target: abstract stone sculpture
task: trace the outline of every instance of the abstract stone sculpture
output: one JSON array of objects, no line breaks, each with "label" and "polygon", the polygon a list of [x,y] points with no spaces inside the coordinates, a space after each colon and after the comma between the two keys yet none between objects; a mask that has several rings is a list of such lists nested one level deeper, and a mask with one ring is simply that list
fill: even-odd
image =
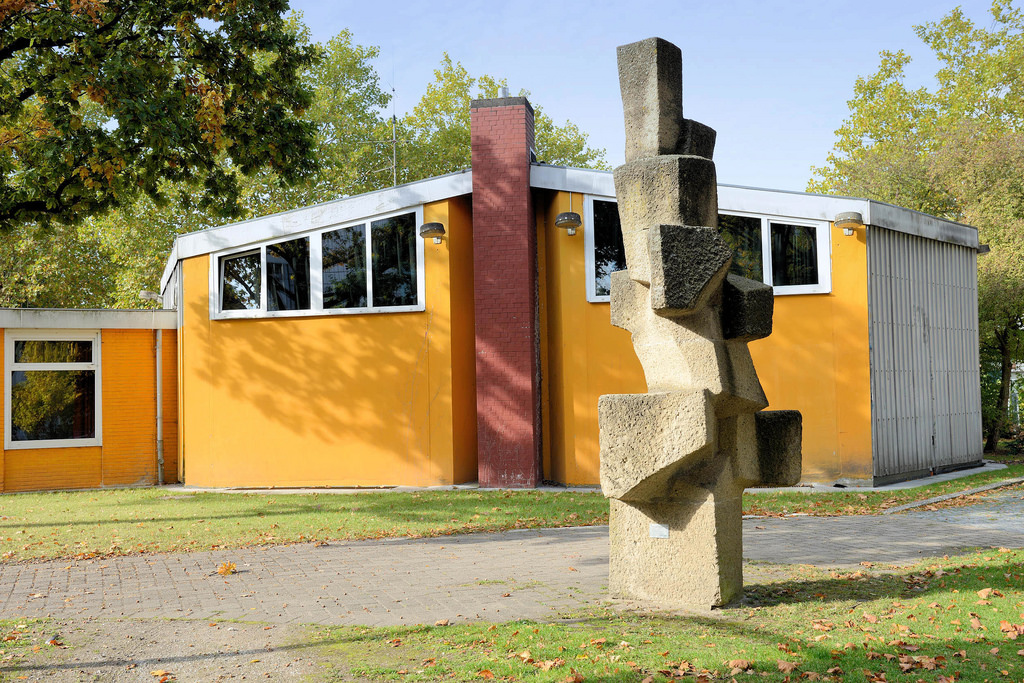
[{"label": "abstract stone sculpture", "polygon": [[733,601],[742,591],[741,499],[744,488],[759,485],[794,485],[801,476],[801,417],[797,411],[762,412],[768,403],[754,369],[746,343],[770,335],[774,295],[769,286],[728,273],[733,253],[717,231],[717,185],[713,154],[715,130],[682,117],[682,62],[679,48],[661,39],[653,38],[617,48],[626,130],[626,163],[613,172],[628,270],[611,275],[611,322],[629,331],[646,377],[649,394],[601,396],[599,403],[602,490],[611,500],[610,588],[612,596],[653,601],[663,605],[706,609]]}]

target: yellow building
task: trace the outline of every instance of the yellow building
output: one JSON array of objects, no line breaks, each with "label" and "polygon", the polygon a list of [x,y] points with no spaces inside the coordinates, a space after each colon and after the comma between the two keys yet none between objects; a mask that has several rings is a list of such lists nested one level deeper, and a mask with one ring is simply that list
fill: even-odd
[{"label": "yellow building", "polygon": [[[570,484],[598,484],[599,444],[596,403],[601,394],[647,390],[627,332],[609,325],[608,275],[624,266],[611,173],[539,165],[532,159],[532,108],[523,97],[473,102],[471,170],[182,236],[176,242],[160,285],[166,310],[150,322],[74,318],[109,313],[51,312],[51,328],[28,312],[0,311],[5,341],[5,442],[2,491],[157,482],[158,445],[163,442],[163,478],[197,486],[360,486],[453,484],[478,480],[483,486],[535,486],[545,479]],[[976,229],[872,201],[719,185],[720,228],[735,250],[734,269],[775,287],[774,333],[750,347],[772,409],[798,409],[804,416],[804,479],[886,481],[981,463],[981,436],[977,330]],[[23,416],[31,402],[18,388],[36,368],[18,357],[17,340],[67,340],[59,329],[76,329],[72,341],[91,344],[96,368],[67,364],[61,370],[94,372],[97,433],[34,443]],[[572,211],[582,216],[574,232],[555,226],[556,215]],[[162,359],[158,392],[156,358]]]}]

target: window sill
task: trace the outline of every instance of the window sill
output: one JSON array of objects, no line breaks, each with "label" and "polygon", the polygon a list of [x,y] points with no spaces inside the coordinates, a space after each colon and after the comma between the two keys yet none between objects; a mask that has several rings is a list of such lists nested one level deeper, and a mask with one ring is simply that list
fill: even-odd
[{"label": "window sill", "polygon": [[5,442],[4,446],[5,450],[20,450],[53,449],[94,447],[102,446],[101,440],[95,439],[73,439]]}]

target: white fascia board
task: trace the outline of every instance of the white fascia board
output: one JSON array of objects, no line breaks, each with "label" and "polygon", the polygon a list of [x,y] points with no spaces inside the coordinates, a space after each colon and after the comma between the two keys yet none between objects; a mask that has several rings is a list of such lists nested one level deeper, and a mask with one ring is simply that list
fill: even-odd
[{"label": "white fascia board", "polygon": [[178,237],[175,237],[171,250],[160,281],[159,292],[161,295],[165,295],[168,284],[173,274],[178,262]]},{"label": "white fascia board", "polygon": [[[315,230],[333,225],[387,213],[472,192],[472,175],[470,171],[463,171],[422,181],[257,218],[179,236],[175,242],[175,253],[171,254],[174,262],[227,249],[239,248],[272,239]],[[169,261],[161,282],[161,288],[165,287],[173,268]]]},{"label": "white fascia board", "polygon": [[[977,228],[874,200],[722,184],[718,184],[718,203],[721,210],[833,222],[837,213],[858,212],[864,217],[865,224],[973,248],[978,248]],[[531,186],[537,188],[613,197],[615,192],[612,172],[542,165],[533,165],[531,169]]]},{"label": "white fascia board", "polygon": [[92,330],[97,329],[177,329],[177,312],[173,310],[152,309],[134,310],[21,309],[0,309],[0,329],[51,329],[55,330],[72,329]]},{"label": "white fascia board", "polygon": [[531,187],[601,196],[615,197],[613,174],[609,171],[583,169],[533,164],[531,168],[531,174],[530,179]]}]

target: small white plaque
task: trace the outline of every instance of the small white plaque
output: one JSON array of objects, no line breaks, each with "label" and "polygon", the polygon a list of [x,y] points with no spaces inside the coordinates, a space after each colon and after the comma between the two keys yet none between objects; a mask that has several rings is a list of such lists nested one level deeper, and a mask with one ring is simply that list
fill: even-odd
[{"label": "small white plaque", "polygon": [[651,538],[660,539],[669,539],[669,530],[668,525],[665,524],[651,523],[649,529],[649,534]]}]

